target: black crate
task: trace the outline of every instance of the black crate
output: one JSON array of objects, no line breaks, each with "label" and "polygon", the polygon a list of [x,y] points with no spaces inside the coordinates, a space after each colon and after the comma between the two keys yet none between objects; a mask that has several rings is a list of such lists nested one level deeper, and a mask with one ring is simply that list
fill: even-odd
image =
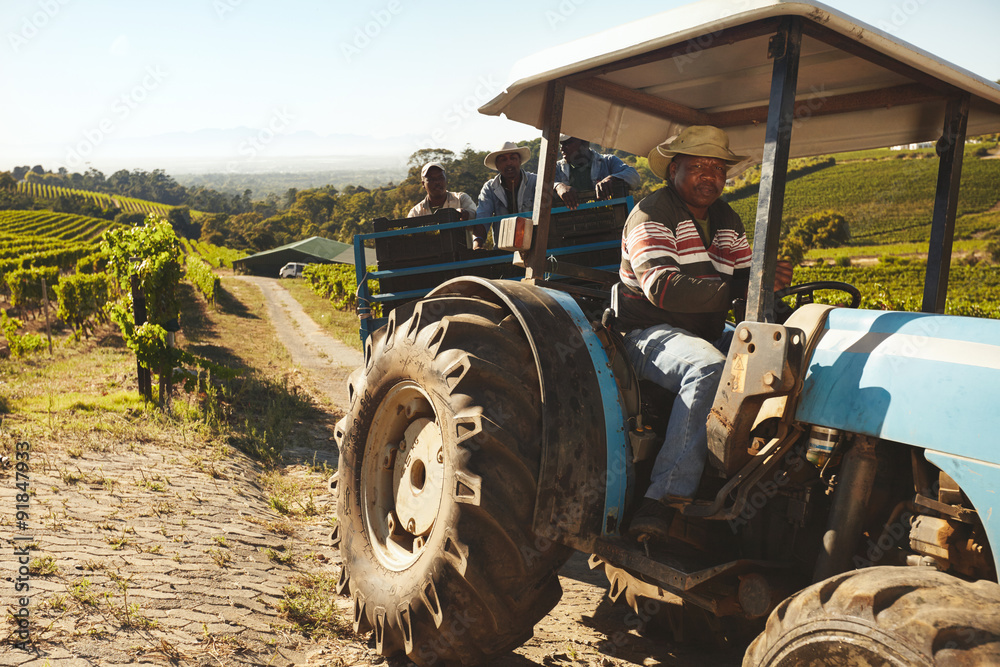
[{"label": "black crate", "polygon": [[625,204],[563,212],[551,216],[548,248],[553,248],[587,244],[596,242],[620,240],[628,212]]},{"label": "black crate", "polygon": [[[458,261],[467,250],[465,227],[410,235],[374,239],[378,270],[403,269]],[[380,278],[380,291],[384,293],[433,288],[446,280],[461,275],[456,269],[406,276]],[[443,209],[432,215],[394,220],[380,218],[373,221],[374,231],[379,232],[460,221],[460,213],[454,209]],[[387,313],[405,300],[383,301],[383,312]]]},{"label": "black crate", "polygon": [[[389,269],[456,261],[458,252],[466,248],[466,232],[463,228],[375,239],[375,249],[379,268]],[[380,218],[373,220],[374,232],[380,232],[460,221],[460,213],[454,209],[443,209],[432,215],[394,220]]]}]

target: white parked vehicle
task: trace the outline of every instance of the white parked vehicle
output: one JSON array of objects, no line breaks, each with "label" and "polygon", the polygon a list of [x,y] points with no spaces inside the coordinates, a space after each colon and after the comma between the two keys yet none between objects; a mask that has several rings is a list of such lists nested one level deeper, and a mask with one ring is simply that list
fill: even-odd
[{"label": "white parked vehicle", "polygon": [[307,264],[303,263],[289,262],[279,270],[279,278],[294,278],[301,277],[304,270]]}]

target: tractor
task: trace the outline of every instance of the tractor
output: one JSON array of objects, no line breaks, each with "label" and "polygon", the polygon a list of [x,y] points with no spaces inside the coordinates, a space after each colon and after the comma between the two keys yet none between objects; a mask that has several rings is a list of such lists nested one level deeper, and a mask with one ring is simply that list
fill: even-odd
[{"label": "tractor", "polygon": [[[575,549],[608,574],[608,596],[634,606],[681,597],[684,611],[717,620],[716,626],[760,632],[746,650],[745,666],[1000,664],[1000,512],[994,512],[1000,480],[1000,321],[944,315],[966,135],[1000,132],[1000,87],[816,2],[707,0],[524,59],[504,92],[479,110],[534,126],[543,133],[534,211],[503,220],[498,251],[479,255],[463,246],[463,220],[382,221],[375,233],[354,237],[360,259],[365,241],[412,250],[409,263],[382,262],[373,276],[359,276],[365,363],[349,377],[350,410],[338,424],[337,521],[333,538],[344,559],[338,590],[352,598],[354,630],[368,633],[383,656],[403,655],[416,664],[478,665],[521,645],[561,596],[557,571]],[[645,488],[670,400],[636,380],[615,327],[615,254],[629,196],[569,213],[553,207],[551,192],[560,132],[640,155],[689,125],[714,125],[728,131],[734,152],[752,155],[761,167],[749,290],[708,423],[708,462],[695,498],[677,503],[668,546],[630,541],[623,534]],[[859,309],[852,285],[845,306],[817,304],[814,293],[831,285],[808,283],[773,293],[789,158],[924,142],[934,140],[939,164],[921,313]],[[383,294],[373,298],[364,288],[366,277],[380,278]],[[381,299],[392,310],[378,319],[367,306]],[[423,258],[407,235],[435,245]],[[776,299],[796,297],[790,314]]]}]

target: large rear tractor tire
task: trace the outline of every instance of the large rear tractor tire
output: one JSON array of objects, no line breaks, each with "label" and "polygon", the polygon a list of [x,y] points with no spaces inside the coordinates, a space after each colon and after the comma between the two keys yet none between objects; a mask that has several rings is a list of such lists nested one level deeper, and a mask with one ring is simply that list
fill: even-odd
[{"label": "large rear tractor tire", "polygon": [[836,576],[807,588],[784,601],[770,614],[765,631],[755,639],[745,654],[744,667],[846,666],[941,667],[1000,664],[1000,585],[986,581],[970,583],[934,570],[912,567],[876,567]]},{"label": "large rear tractor tire", "polygon": [[539,383],[533,357],[519,324],[503,307],[478,298],[435,297],[396,309],[385,327],[370,338],[365,354],[365,366],[350,376],[350,411],[339,426],[338,525],[334,541],[339,541],[344,567],[339,588],[353,597],[355,632],[372,631],[376,650],[387,656],[403,653],[416,664],[476,664],[517,647],[532,636],[533,627],[562,596],[556,571],[567,558],[570,550],[535,536],[531,530],[540,458],[542,425]]}]

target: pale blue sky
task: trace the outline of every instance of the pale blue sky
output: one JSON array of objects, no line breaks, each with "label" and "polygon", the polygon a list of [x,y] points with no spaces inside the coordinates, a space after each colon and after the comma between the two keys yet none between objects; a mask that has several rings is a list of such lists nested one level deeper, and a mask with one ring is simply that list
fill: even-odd
[{"label": "pale blue sky", "polygon": [[[28,162],[55,168],[82,142],[92,164],[107,170],[121,147],[139,138],[207,129],[252,128],[261,137],[304,131],[372,137],[372,151],[402,158],[432,141],[423,139],[441,128],[444,147],[490,149],[505,139],[521,140],[538,136],[533,128],[468,112],[500,91],[513,62],[524,55],[685,4],[682,0],[614,2],[591,0],[418,3],[414,0],[287,1],[261,0],[7,0],[0,5],[0,84],[6,95],[0,110],[0,169]],[[1000,7],[998,0],[831,0],[826,4],[992,80],[1000,78],[1000,51],[997,47]],[[344,153],[358,152],[356,145],[345,143]],[[259,151],[276,150],[277,140]],[[156,164],[130,165],[150,169]]]}]

